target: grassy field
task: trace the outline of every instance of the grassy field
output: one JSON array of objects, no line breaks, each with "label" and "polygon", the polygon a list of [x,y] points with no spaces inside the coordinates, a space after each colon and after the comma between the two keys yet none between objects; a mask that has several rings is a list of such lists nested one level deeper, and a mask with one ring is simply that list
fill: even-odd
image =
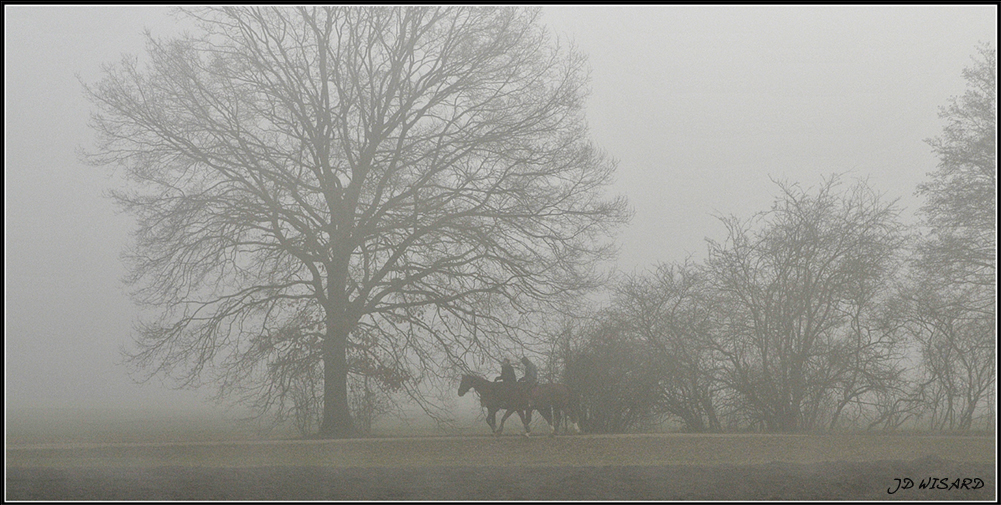
[{"label": "grassy field", "polygon": [[[540,433],[525,439],[517,426],[498,439],[487,434],[486,424],[474,419],[450,436],[425,436],[436,431],[425,425],[384,430],[381,437],[349,440],[297,440],[271,433],[270,439],[245,425],[191,415],[151,418],[139,413],[63,414],[26,422],[8,416],[6,453],[7,499],[28,500],[70,499],[89,500],[390,499],[434,500],[507,499],[515,500],[816,499],[992,500],[995,495],[995,436],[949,436],[916,434],[816,435],[695,434],[570,435],[551,438]],[[899,477],[920,478],[929,476],[982,478],[986,485],[977,490],[947,491],[909,490],[891,495],[887,493]]]},{"label": "grassy field", "polygon": [[996,443],[993,436],[954,436],[907,434],[835,434],[813,435],[700,434],[571,435],[552,438],[543,435],[549,431],[536,423],[536,432],[530,439],[520,436],[521,426],[510,426],[502,438],[491,437],[484,422],[473,419],[447,436],[426,436],[440,432],[423,425],[397,426],[383,429],[381,437],[352,440],[296,440],[293,433],[263,433],[244,423],[200,413],[160,413],[120,411],[38,411],[7,414],[6,446],[7,466],[155,466],[172,465],[229,467],[307,465],[342,467],[401,467],[489,465],[493,466],[685,465],[751,464],[775,462],[802,463],[841,461],[912,460],[930,455],[955,461],[994,463]]},{"label": "grassy field", "polygon": [[107,409],[8,409],[6,419],[6,442],[8,447],[43,444],[158,443],[232,441],[288,438],[293,435],[288,432],[265,433],[246,422],[239,422],[239,415],[227,415],[206,411],[194,411]]},{"label": "grassy field", "polygon": [[932,456],[954,461],[992,463],[996,460],[994,438],[978,437],[859,435],[727,435],[639,434],[635,435],[575,435],[552,438],[543,436],[527,438],[510,434],[498,439],[488,436],[466,437],[419,437],[321,441],[313,440],[89,444],[54,444],[7,446],[7,466],[40,467],[144,467],[167,466],[231,467],[286,466],[369,467],[496,466],[739,465],[776,462],[791,463],[816,463],[830,461],[912,460]]}]

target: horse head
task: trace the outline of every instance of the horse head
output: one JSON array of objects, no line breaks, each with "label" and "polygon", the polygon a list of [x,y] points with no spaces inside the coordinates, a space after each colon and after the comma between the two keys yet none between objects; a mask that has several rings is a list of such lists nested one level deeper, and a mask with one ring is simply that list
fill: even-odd
[{"label": "horse head", "polygon": [[458,396],[462,397],[467,393],[474,383],[474,378],[470,375],[463,375],[459,387],[458,392]]}]

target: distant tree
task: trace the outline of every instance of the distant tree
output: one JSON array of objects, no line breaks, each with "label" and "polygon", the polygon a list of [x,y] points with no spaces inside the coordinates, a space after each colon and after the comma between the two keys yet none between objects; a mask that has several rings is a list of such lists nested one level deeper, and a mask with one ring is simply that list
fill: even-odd
[{"label": "distant tree", "polygon": [[997,102],[997,50],[984,43],[978,49],[972,65],[962,71],[968,87],[963,96],[951,98],[948,105],[941,108],[939,117],[947,121],[941,136],[927,140],[939,158],[938,170],[930,174],[931,180],[918,186],[918,193],[928,198],[920,211],[928,232],[918,244],[910,288],[905,295],[910,299],[909,327],[916,340],[921,359],[919,389],[915,394],[922,404],[932,429],[969,429],[979,416],[993,416],[992,398],[996,387],[996,214],[997,168],[996,150]]},{"label": "distant tree", "polygon": [[575,394],[580,416],[579,423],[582,431],[595,433],[620,433],[649,427],[657,423],[661,417],[658,407],[660,393],[658,364],[649,350],[648,344],[617,322],[602,315],[598,315],[581,328],[575,343],[570,343],[565,353],[566,362],[562,380]]},{"label": "distant tree", "polygon": [[968,90],[960,97],[952,97],[948,105],[941,108],[939,116],[947,122],[941,136],[926,140],[940,159],[937,171],[930,174],[931,180],[918,186],[918,192],[928,199],[921,210],[930,235],[919,245],[920,258],[919,267],[930,275],[921,281],[950,289],[985,288],[985,297],[969,308],[976,310],[993,310],[993,293],[996,280],[996,217],[997,174],[996,148],[997,126],[997,50],[985,44],[980,46],[973,65],[963,70]]},{"label": "distant tree", "polygon": [[870,427],[899,418],[909,404],[897,402],[907,396],[908,385],[904,363],[906,356],[907,330],[901,310],[895,279],[899,274],[902,263],[889,259],[883,272],[874,281],[849,292],[843,302],[845,323],[838,331],[825,334],[822,338],[826,352],[818,356],[815,367],[822,378],[810,394],[808,411],[812,417],[805,422],[805,427],[837,429],[840,425],[852,427]]},{"label": "distant tree", "polygon": [[990,418],[994,412],[989,402],[995,386],[997,367],[994,319],[975,311],[968,310],[966,301],[956,297],[955,293],[945,293],[949,301],[943,300],[943,295],[931,289],[918,288],[910,314],[909,328],[918,345],[920,365],[916,395],[921,402],[931,430],[969,430],[978,418]]},{"label": "distant tree", "polygon": [[813,194],[795,185],[779,184],[783,192],[770,209],[746,224],[733,217],[720,219],[728,229],[728,238],[722,244],[709,240],[709,255],[706,266],[721,321],[719,335],[711,341],[726,363],[722,381],[734,394],[731,401],[752,424],[760,423],[766,431],[790,431],[818,428],[826,410],[836,417],[838,410],[887,386],[893,377],[895,334],[880,326],[877,317],[884,291],[896,272],[904,237],[893,203],[886,203],[862,182],[839,194],[837,177],[830,178]]},{"label": "distant tree", "polygon": [[[185,386],[217,382],[220,394],[251,402],[257,409],[309,419],[302,409],[322,408],[319,434],[327,438],[355,434],[349,406],[348,376],[362,374],[386,389],[401,388],[428,408],[416,385],[444,377],[470,353],[495,354],[524,322],[517,316],[540,310],[554,298],[594,287],[593,265],[612,254],[609,232],[628,217],[624,199],[602,199],[615,165],[589,142],[582,112],[587,83],[583,56],[550,43],[536,10],[484,7],[222,7],[189,10],[201,33],[167,41],[148,38],[148,64],[130,57],[105,68],[106,78],[85,90],[98,109],[92,120],[100,141],[90,162],[121,167],[132,187],[113,196],[138,222],[134,245],[127,255],[135,301],[160,315],[139,325],[132,361],[147,372],[176,375]],[[322,382],[322,403],[310,392]]]},{"label": "distant tree", "polygon": [[712,313],[714,309],[704,274],[697,265],[687,262],[681,265],[661,264],[648,274],[627,276],[616,287],[611,311],[621,327],[630,333],[654,362],[656,367],[658,397],[655,403],[655,409],[680,420],[687,432],[722,431],[717,411],[717,395],[720,385],[717,374],[719,364],[711,343],[714,333]]}]

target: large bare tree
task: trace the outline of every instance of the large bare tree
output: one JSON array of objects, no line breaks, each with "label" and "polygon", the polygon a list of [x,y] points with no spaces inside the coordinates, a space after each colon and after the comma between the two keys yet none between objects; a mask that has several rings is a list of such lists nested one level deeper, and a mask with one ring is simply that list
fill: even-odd
[{"label": "large bare tree", "polygon": [[984,44],[978,47],[972,65],[962,71],[968,87],[963,95],[951,98],[938,115],[947,122],[941,135],[927,140],[939,159],[938,170],[930,174],[930,180],[918,186],[918,192],[928,198],[920,212],[927,232],[918,245],[911,287],[906,294],[911,304],[909,324],[921,352],[921,376],[917,398],[923,402],[933,429],[970,429],[976,418],[993,416],[996,367],[996,301],[997,89],[997,54],[995,48]]},{"label": "large bare tree", "polygon": [[726,363],[723,381],[735,393],[743,411],[769,431],[793,431],[819,426],[822,412],[829,408],[835,412],[829,422],[832,427],[843,409],[866,395],[890,387],[899,373],[896,367],[900,331],[896,325],[883,323],[881,304],[900,265],[899,254],[906,241],[893,202],[886,203],[862,181],[841,193],[838,177],[831,177],[813,193],[795,185],[781,185],[783,192],[770,211],[758,214],[753,222],[742,222],[734,217],[721,219],[730,232],[724,243],[709,241],[707,273],[718,298],[720,334],[712,342]]},{"label": "large bare tree", "polygon": [[321,437],[341,437],[353,434],[347,387],[349,374],[365,374],[388,388],[407,388],[461,365],[468,352],[491,354],[518,337],[524,318],[559,296],[583,292],[595,283],[594,265],[611,255],[610,231],[628,218],[624,199],[603,197],[615,165],[588,141],[583,112],[587,78],[583,56],[550,40],[534,9],[496,8],[223,7],[187,11],[200,31],[174,40],[149,38],[144,66],[133,56],[107,67],[104,80],[85,89],[98,108],[92,122],[100,138],[92,163],[120,166],[131,185],[113,196],[138,221],[134,245],[127,253],[135,301],[159,315],[139,325],[131,359],[151,375],[164,372],[191,386],[208,380],[262,410],[294,415],[322,402]]}]

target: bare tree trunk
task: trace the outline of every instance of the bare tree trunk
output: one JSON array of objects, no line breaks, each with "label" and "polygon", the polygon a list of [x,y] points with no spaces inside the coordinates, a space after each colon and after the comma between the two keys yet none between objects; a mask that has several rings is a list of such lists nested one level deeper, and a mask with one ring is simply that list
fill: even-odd
[{"label": "bare tree trunk", "polygon": [[347,369],[346,350],[347,332],[339,329],[335,326],[328,326],[327,336],[323,344],[324,380],[324,392],[323,417],[319,432],[320,438],[346,438],[355,435],[348,402],[347,385]]},{"label": "bare tree trunk", "polygon": [[324,388],[323,417],[319,431],[320,438],[350,438],[358,434],[354,427],[349,405],[347,381],[348,371],[346,352],[349,336],[356,320],[350,318],[347,310],[348,300],[346,289],[348,274],[348,265],[351,251],[344,245],[349,243],[346,237],[351,226],[350,214],[343,209],[349,206],[339,199],[334,198],[327,201],[334,219],[340,218],[336,228],[340,233],[331,233],[339,247],[335,249],[335,260],[326,265],[330,273],[327,279],[325,317],[326,335],[323,342]]}]

